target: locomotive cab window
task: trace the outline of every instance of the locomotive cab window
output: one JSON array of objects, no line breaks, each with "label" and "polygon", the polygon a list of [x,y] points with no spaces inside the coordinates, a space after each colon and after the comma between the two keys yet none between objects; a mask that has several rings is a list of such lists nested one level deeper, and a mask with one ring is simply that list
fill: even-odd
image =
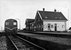
[{"label": "locomotive cab window", "polygon": [[6,22],[6,25],[9,25],[9,22]]},{"label": "locomotive cab window", "polygon": [[18,23],[14,22],[13,25],[16,25]]}]

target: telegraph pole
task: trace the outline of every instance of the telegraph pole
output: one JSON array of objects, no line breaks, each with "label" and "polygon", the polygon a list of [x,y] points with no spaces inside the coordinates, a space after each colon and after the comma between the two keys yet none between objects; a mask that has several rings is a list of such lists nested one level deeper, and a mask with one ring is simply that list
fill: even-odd
[{"label": "telegraph pole", "polygon": [[21,26],[20,25],[20,19],[16,18],[19,22],[19,30]]},{"label": "telegraph pole", "polygon": [[69,7],[68,9],[68,28],[69,26]]}]

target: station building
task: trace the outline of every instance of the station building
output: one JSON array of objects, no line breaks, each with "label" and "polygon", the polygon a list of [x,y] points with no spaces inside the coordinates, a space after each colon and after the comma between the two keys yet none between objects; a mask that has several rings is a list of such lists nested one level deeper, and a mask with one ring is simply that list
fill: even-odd
[{"label": "station building", "polygon": [[[53,11],[45,11],[45,8],[43,8],[43,11],[37,11],[36,16],[35,14],[35,19],[33,19],[29,20],[33,22],[28,23],[30,24],[29,28],[34,29],[38,31],[66,31],[66,24],[67,20],[63,14],[61,13],[63,12],[57,12],[56,9]],[[26,23],[27,23],[27,22],[26,21]],[[28,27],[28,26],[27,25],[27,27]]]}]

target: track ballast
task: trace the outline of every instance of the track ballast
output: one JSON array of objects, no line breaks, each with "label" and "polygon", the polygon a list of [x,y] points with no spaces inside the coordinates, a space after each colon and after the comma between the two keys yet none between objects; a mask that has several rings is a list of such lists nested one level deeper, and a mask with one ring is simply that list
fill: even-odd
[{"label": "track ballast", "polygon": [[[42,49],[40,50],[45,50],[45,49],[29,41],[18,36],[14,35],[9,35],[11,36],[7,36],[7,37],[9,41],[10,42],[12,42],[8,45],[13,45],[12,48],[16,49],[17,50],[37,50]],[[11,50],[11,46],[10,48]]]}]

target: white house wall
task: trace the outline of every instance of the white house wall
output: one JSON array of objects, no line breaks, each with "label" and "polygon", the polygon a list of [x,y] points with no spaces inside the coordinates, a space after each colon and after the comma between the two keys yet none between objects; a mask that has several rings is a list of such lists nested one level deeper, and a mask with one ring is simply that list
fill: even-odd
[{"label": "white house wall", "polygon": [[58,21],[54,20],[53,21],[51,20],[52,21],[48,20],[43,20],[43,31],[49,31],[48,28],[48,24],[53,25],[52,29],[50,26],[51,31],[55,31],[55,24],[57,24],[57,31],[65,31],[66,29],[66,21],[60,21],[56,20]]}]

